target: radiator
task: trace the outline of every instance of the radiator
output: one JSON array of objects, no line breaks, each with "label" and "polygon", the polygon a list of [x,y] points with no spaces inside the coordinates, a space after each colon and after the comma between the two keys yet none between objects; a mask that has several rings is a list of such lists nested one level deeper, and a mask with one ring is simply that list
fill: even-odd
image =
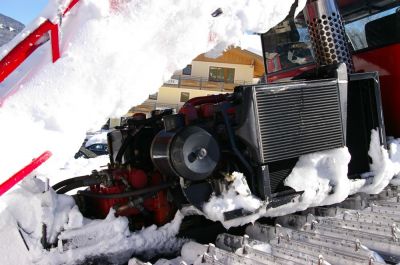
[{"label": "radiator", "polygon": [[295,81],[280,83],[238,87],[235,92],[243,102],[238,110],[239,125],[236,129],[236,133],[252,152],[257,164],[263,170],[258,170],[259,192],[260,197],[267,197],[272,194],[286,190],[282,183],[285,178],[289,175],[299,156],[311,153],[342,147],[346,145],[345,137],[346,111],[341,110],[347,107],[347,89],[341,90],[337,78],[310,81]]}]

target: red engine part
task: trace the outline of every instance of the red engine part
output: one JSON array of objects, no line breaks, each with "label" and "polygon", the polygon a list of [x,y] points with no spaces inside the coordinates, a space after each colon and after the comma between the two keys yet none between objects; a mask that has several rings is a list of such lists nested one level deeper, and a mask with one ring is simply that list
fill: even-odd
[{"label": "red engine part", "polygon": [[[133,198],[130,202],[128,198],[108,199],[91,199],[90,203],[96,211],[95,215],[101,218],[106,217],[112,207],[116,209],[116,214],[120,216],[136,216],[141,214],[143,210],[153,213],[153,223],[160,225],[164,224],[169,221],[171,214],[171,206],[167,199],[167,191],[160,191],[150,197],[141,197]],[[101,185],[90,186],[90,191],[102,194],[118,194],[126,191],[126,184],[122,181],[122,177],[126,179],[133,189],[140,189],[149,186],[156,186],[162,183],[162,177],[160,173],[155,173],[151,176],[150,181],[147,175],[143,170],[137,169],[125,170],[127,169],[115,169],[112,174],[116,183],[114,186],[108,187]]]},{"label": "red engine part", "polygon": [[[183,107],[178,111],[185,116],[185,124],[188,125],[193,121],[198,120],[200,117],[204,119],[208,119],[213,117],[216,111],[215,104],[220,103],[227,100],[229,94],[219,94],[215,95],[212,95],[200,97],[193,98],[186,102]],[[235,110],[233,107],[227,110],[228,114],[234,114]]]},{"label": "red engine part", "polygon": [[130,184],[132,188],[137,189],[143,188],[147,186],[147,178],[148,178],[146,174],[143,170],[137,169],[130,169],[132,170],[124,169],[116,169],[112,171],[113,178],[117,181],[122,181],[122,177],[123,178]]},{"label": "red engine part", "polygon": [[[119,199],[91,199],[90,202],[95,210],[95,215],[101,218],[105,218],[108,214],[111,208],[112,208],[116,205],[124,205],[128,203],[128,198],[123,198]],[[90,190],[97,193],[102,194],[116,194],[124,192],[124,186],[122,185],[107,187],[100,185],[90,186]],[[139,214],[138,210],[133,213],[134,214]]]},{"label": "red engine part", "polygon": [[213,117],[215,113],[215,105],[211,103],[207,103],[200,105],[200,108],[199,113],[200,111],[200,116],[205,119],[208,119]]},{"label": "red engine part", "polygon": [[127,177],[128,182],[132,185],[133,188],[138,189],[143,188],[147,186],[147,177],[146,173],[142,170],[137,169],[133,169],[128,172],[128,179]]},{"label": "red engine part", "polygon": [[166,191],[159,191],[155,196],[150,199],[145,200],[144,205],[146,209],[154,213],[154,223],[158,225],[161,225],[166,223],[170,220],[172,208],[167,199],[167,195]]},{"label": "red engine part", "polygon": [[185,124],[188,125],[193,121],[197,120],[198,118],[197,110],[196,109],[194,105],[190,104],[185,104],[179,111],[179,113],[184,115],[185,119]]}]

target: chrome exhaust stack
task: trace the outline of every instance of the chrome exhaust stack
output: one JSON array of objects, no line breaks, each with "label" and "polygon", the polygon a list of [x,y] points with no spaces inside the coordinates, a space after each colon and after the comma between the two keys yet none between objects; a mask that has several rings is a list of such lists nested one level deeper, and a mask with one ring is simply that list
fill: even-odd
[{"label": "chrome exhaust stack", "polygon": [[311,41],[316,61],[319,66],[343,63],[347,65],[348,74],[354,71],[354,67],[349,48],[343,22],[337,5],[336,0],[308,0],[307,4],[303,11]]}]

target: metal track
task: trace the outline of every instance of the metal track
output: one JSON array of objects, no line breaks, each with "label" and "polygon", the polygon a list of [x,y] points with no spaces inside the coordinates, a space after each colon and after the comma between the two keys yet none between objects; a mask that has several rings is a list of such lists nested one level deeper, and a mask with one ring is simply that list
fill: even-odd
[{"label": "metal track", "polygon": [[279,225],[273,226],[256,223],[247,227],[245,236],[226,234],[220,234],[215,243],[208,246],[207,251],[203,253],[196,264],[256,264],[306,265],[310,264],[321,265],[335,264],[342,265],[376,265],[387,264],[380,257],[394,265],[400,262],[400,214],[400,203],[396,193],[385,192],[389,195],[383,197],[373,196],[367,200],[369,207],[362,210],[355,210],[338,207],[325,208],[320,211],[334,213],[333,216],[318,217],[299,215],[286,216],[289,224],[295,224],[294,227],[284,227]]}]

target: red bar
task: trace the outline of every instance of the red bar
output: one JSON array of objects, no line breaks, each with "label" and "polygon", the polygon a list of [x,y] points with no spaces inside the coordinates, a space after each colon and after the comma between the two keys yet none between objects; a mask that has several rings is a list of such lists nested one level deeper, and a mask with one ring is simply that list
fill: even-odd
[{"label": "red bar", "polygon": [[78,0],[72,0],[68,6],[63,13],[63,16],[65,16],[65,14],[71,10],[71,7],[72,9],[75,5],[76,4],[80,1]]},{"label": "red bar", "polygon": [[16,184],[23,179],[34,170],[39,166],[45,162],[52,154],[50,151],[47,151],[37,158],[33,159],[33,161],[15,174],[7,180],[0,185],[0,196],[2,195],[10,189]]},{"label": "red bar", "polygon": [[10,74],[27,58],[44,42],[37,43],[41,38],[50,31],[51,32],[52,42],[53,62],[58,59],[60,55],[59,51],[58,42],[58,25],[54,24],[48,20],[43,23],[23,40],[12,49],[0,62],[0,83]]},{"label": "red bar", "polygon": [[[0,62],[0,83],[6,78],[21,64],[41,45],[47,41],[38,42],[41,38],[50,32],[49,36],[51,40],[52,55],[53,63],[60,58],[58,29],[58,25],[51,22],[51,21],[47,20],[43,23],[24,39],[13,48]],[[71,10],[80,0],[72,0],[68,6],[63,13],[63,16]]]},{"label": "red bar", "polygon": [[59,39],[58,24],[51,24],[53,25],[50,29],[51,46],[52,50],[52,61],[53,63],[59,59],[60,58]]}]

